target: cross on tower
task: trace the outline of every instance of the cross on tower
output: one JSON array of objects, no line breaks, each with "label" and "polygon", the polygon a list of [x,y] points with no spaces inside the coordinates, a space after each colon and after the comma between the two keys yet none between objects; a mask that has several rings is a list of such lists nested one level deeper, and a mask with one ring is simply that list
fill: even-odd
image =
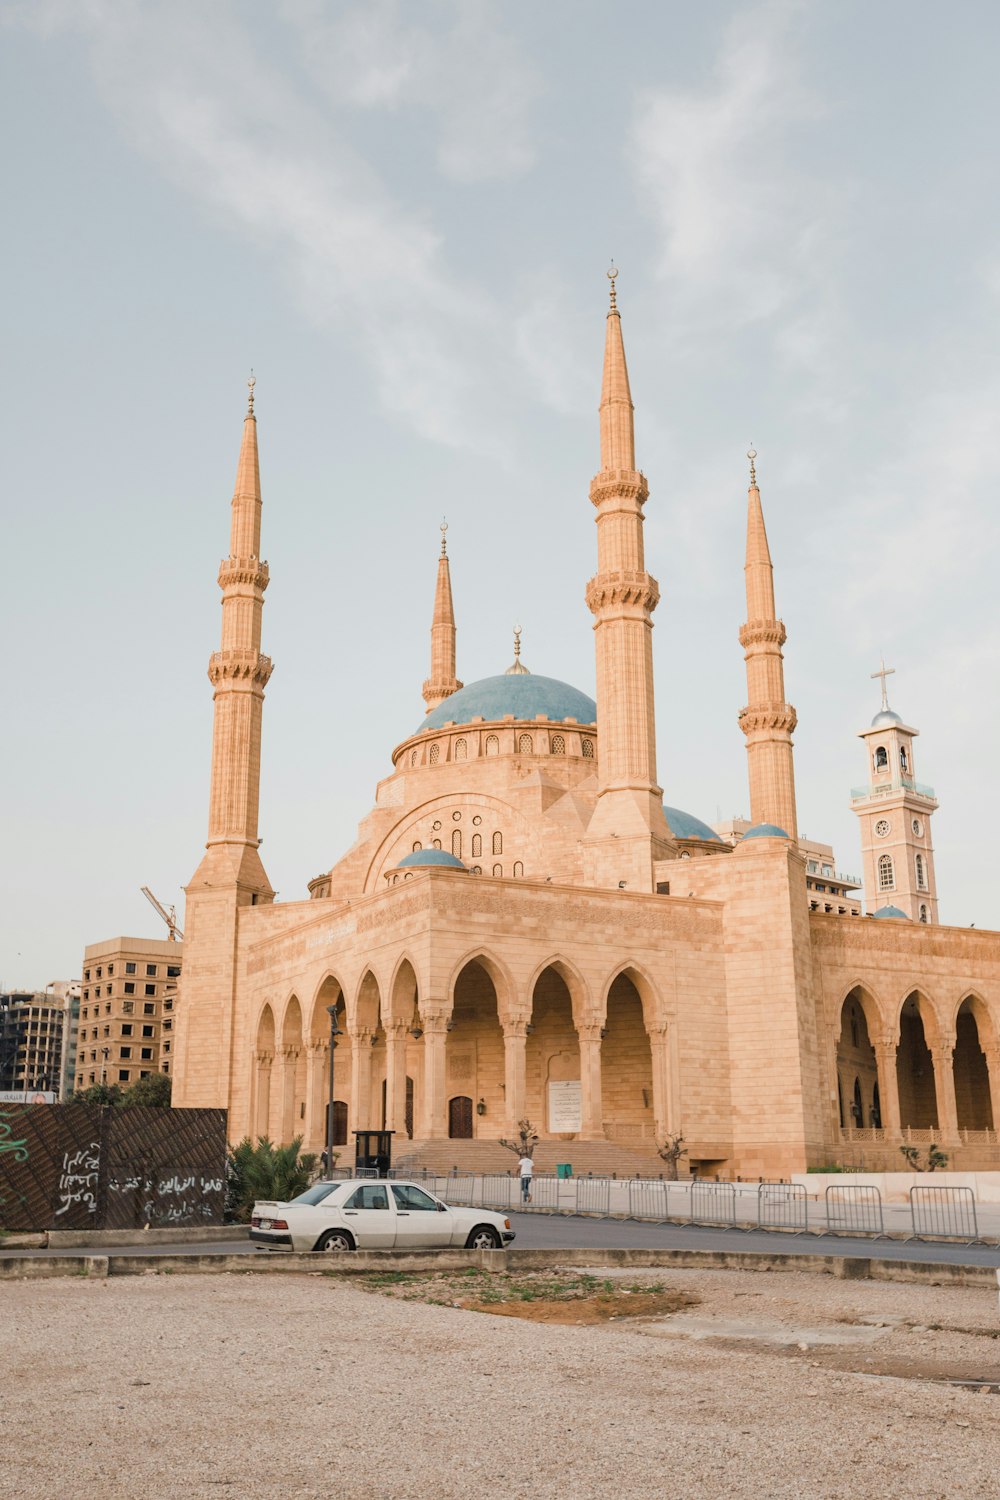
[{"label": "cross on tower", "polygon": [[884,655],[881,659],[881,669],[870,675],[872,679],[881,678],[881,689],[882,701],[881,705],[883,712],[889,709],[885,679],[890,675],[894,675],[896,669],[884,667]]}]

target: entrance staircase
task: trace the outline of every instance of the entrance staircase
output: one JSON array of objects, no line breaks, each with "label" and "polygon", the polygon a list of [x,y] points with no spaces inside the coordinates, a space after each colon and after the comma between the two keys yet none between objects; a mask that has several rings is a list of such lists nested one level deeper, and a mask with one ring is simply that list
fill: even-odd
[{"label": "entrance staircase", "polygon": [[[571,1163],[574,1176],[616,1177],[621,1178],[667,1176],[667,1166],[657,1154],[653,1145],[637,1141],[626,1146],[610,1141],[577,1141],[543,1140],[536,1145],[533,1155],[536,1172],[554,1175],[557,1164]],[[456,1171],[461,1174],[504,1174],[516,1171],[517,1157],[495,1141],[480,1139],[438,1139],[421,1141],[396,1141],[392,1166],[401,1174],[418,1175],[422,1172],[446,1174]]]}]

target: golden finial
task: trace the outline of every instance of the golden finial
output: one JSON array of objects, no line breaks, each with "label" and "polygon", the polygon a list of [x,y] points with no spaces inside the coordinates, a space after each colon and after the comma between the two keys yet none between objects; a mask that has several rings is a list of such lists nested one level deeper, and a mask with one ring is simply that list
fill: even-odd
[{"label": "golden finial", "polygon": [[446,544],[446,534],[448,530],[448,524],[446,518],[443,518],[439,528],[441,533],[441,556],[444,557],[447,555]]},{"label": "golden finial", "polygon": [[616,288],[615,283],[619,273],[618,269],[613,261],[606,274],[610,282],[610,311],[617,311],[616,304]]},{"label": "golden finial", "polygon": [[757,453],[752,444],[746,455],[750,462],[750,479],[751,487],[756,487],[757,483],[756,479],[755,464]]},{"label": "golden finial", "polygon": [[252,368],[251,373],[247,383],[249,395],[248,402],[248,411],[247,415],[253,417],[254,415],[254,396],[255,378]]},{"label": "golden finial", "polygon": [[515,624],[513,628],[514,642],[514,660],[512,664],[507,670],[505,675],[530,675],[529,671],[520,659],[522,630],[520,624]]},{"label": "golden finial", "polygon": [[519,624],[515,624],[513,628],[514,642],[514,648],[515,662],[519,661],[520,657],[522,628]]}]

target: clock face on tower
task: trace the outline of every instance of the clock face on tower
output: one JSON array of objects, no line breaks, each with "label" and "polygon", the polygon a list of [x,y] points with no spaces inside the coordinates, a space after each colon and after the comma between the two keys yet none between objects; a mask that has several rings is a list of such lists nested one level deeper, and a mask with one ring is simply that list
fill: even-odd
[{"label": "clock face on tower", "polygon": [[891,825],[888,819],[882,818],[875,823],[874,831],[877,837],[884,838],[891,832]]}]

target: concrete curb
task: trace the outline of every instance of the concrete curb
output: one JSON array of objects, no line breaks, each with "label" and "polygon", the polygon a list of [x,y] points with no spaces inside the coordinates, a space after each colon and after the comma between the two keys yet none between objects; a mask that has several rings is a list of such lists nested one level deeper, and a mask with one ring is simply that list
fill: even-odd
[{"label": "concrete curb", "polygon": [[43,1241],[51,1249],[109,1248],[134,1246],[139,1242],[151,1245],[159,1245],[224,1242],[248,1239],[249,1225],[235,1225],[162,1228],[137,1231],[133,1229],[112,1230],[50,1231]]},{"label": "concrete curb", "polygon": [[113,1276],[229,1274],[233,1275],[302,1274],[342,1276],[398,1271],[412,1273],[450,1271],[472,1267],[494,1272],[539,1271],[557,1268],[594,1269],[606,1267],[665,1268],[699,1270],[715,1269],[831,1275],[835,1278],[996,1289],[997,1269],[957,1264],[747,1251],[711,1251],[652,1249],[615,1249],[593,1250],[542,1249],[497,1251],[374,1252],[324,1257],[309,1253],[263,1252],[253,1255],[123,1255],[38,1258],[10,1257],[0,1260],[0,1281],[60,1276],[108,1277]]}]

